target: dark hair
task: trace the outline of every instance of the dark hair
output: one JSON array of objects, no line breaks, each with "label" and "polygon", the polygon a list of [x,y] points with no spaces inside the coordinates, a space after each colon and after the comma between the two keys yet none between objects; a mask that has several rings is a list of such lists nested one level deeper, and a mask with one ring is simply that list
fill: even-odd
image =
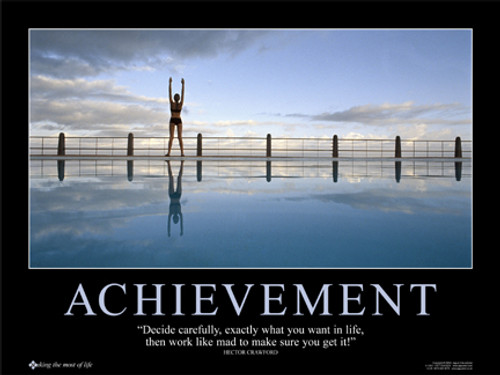
[{"label": "dark hair", "polygon": [[174,100],[177,101],[181,100],[180,99],[180,95],[176,93],[174,96]]}]

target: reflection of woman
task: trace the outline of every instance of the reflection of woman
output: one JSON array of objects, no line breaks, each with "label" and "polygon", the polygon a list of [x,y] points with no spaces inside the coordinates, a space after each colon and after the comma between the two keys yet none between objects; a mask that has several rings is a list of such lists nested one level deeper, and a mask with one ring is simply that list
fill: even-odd
[{"label": "reflection of woman", "polygon": [[174,178],[171,167],[170,161],[168,161],[169,185],[168,192],[170,200],[169,212],[168,221],[168,235],[170,238],[171,232],[171,219],[176,225],[180,221],[180,235],[183,236],[183,218],[181,210],[181,205],[180,201],[182,193],[182,185],[183,161],[181,161],[177,184],[177,190],[174,190]]},{"label": "reflection of woman", "polygon": [[182,86],[181,97],[177,92],[172,100],[172,79],[170,76],[169,83],[169,94],[171,114],[170,123],[170,136],[167,156],[170,156],[175,132],[175,127],[177,127],[178,138],[181,151],[181,155],[184,156],[183,142],[182,137],[182,125],[181,112],[184,100],[184,79],[181,79]]}]

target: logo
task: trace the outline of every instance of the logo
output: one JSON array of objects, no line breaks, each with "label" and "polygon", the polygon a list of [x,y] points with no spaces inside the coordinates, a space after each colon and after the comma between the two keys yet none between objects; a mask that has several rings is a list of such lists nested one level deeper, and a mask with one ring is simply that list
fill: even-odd
[{"label": "logo", "polygon": [[73,369],[83,370],[92,368],[94,364],[90,361],[72,362],[48,362],[50,363],[44,362],[36,362],[33,360],[27,365],[33,370],[38,368],[50,370],[55,369],[60,369],[64,370]]}]

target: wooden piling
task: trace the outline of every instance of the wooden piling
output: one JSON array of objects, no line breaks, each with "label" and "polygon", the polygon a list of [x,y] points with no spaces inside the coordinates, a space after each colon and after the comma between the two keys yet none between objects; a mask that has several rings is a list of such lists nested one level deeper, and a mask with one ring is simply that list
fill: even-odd
[{"label": "wooden piling", "polygon": [[339,154],[338,151],[338,139],[337,135],[334,135],[333,137],[332,152],[332,156],[333,158],[337,158]]},{"label": "wooden piling", "polygon": [[400,136],[396,136],[395,143],[395,157],[397,158],[401,158],[402,156],[401,144],[401,140]]},{"label": "wooden piling", "polygon": [[57,155],[60,156],[64,156],[65,154],[65,137],[64,133],[61,132],[59,135],[58,144],[58,148]]},{"label": "wooden piling", "polygon": [[456,137],[455,142],[455,150],[454,157],[457,158],[462,158],[462,154],[461,139],[460,137]]},{"label": "wooden piling", "polygon": [[128,136],[127,154],[127,156],[133,156],[134,154],[134,137],[133,133],[129,133]]},{"label": "wooden piling", "polygon": [[271,157],[272,153],[271,151],[272,147],[271,145],[272,141],[272,139],[271,134],[267,134],[266,152],[266,157]]}]

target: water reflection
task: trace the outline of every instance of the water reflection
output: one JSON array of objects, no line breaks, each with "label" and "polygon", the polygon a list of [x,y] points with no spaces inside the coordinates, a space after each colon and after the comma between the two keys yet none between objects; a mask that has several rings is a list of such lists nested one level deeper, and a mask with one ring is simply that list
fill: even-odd
[{"label": "water reflection", "polygon": [[202,181],[202,161],[198,161],[196,162],[197,176],[197,181],[200,182]]},{"label": "water reflection", "polygon": [[63,182],[65,175],[65,161],[63,160],[57,160],[57,165],[58,177],[59,181]]},{"label": "water reflection", "polygon": [[127,163],[127,178],[129,182],[131,182],[133,181],[133,177],[134,161],[132,160],[128,160]]},{"label": "water reflection", "polygon": [[461,181],[462,175],[462,162],[455,162],[455,177],[456,181]]},{"label": "water reflection", "polygon": [[401,161],[396,161],[395,164],[395,179],[397,183],[399,183],[401,179]]},{"label": "water reflection", "polygon": [[[355,163],[340,161],[321,163],[285,163],[264,161],[231,163],[227,162],[152,161],[146,160],[105,162],[101,160],[89,162],[67,161],[60,164],[53,160],[44,164],[31,164],[31,187],[30,258],[32,267],[352,267],[470,267],[471,220],[470,163],[457,164],[393,162],[375,163]],[[184,218],[186,214],[189,226],[188,235],[184,236]]]},{"label": "water reflection", "polygon": [[[429,161],[425,162],[406,161],[408,162],[395,161],[393,175],[396,182],[399,183],[403,179],[417,177],[449,177],[453,176],[457,182],[461,182],[463,175],[463,162],[435,162]],[[378,177],[386,176],[384,170],[387,169],[389,162],[373,162],[368,160],[364,162],[347,162],[331,161],[331,176],[334,183],[339,182],[339,177],[354,176],[352,175],[368,176],[373,175],[377,168],[381,171]],[[288,163],[290,162],[276,162],[266,161],[264,176],[267,182],[271,182],[273,178],[273,163],[277,165],[274,169],[279,171],[278,177],[305,177],[308,169],[314,169],[314,166],[309,166],[305,164],[295,166]],[[70,163],[79,163],[78,171],[80,172],[76,175],[80,176],[82,167],[85,163],[92,163],[96,175],[101,175],[99,169],[104,169],[96,161],[84,160],[70,161]],[[57,178],[62,182],[67,176],[66,160],[57,160]],[[133,160],[126,161],[127,180],[131,183],[134,179],[134,168],[136,168]],[[203,180],[203,165],[201,160],[196,160],[196,178],[199,183]],[[222,162],[210,162],[209,168],[213,167],[214,163],[224,163],[224,168],[232,169],[230,162],[226,163]],[[302,176],[290,175],[289,171],[302,170]],[[466,163],[466,173],[470,176],[470,163]],[[119,164],[124,162],[119,161],[110,161],[112,170],[115,163]],[[327,167],[318,163],[315,167],[319,169]],[[168,173],[171,173],[170,161],[168,161]],[[51,163],[47,161],[40,160],[43,169],[44,162]],[[253,169],[257,168],[251,162],[249,165]],[[140,164],[138,168],[144,169]],[[148,161],[148,167],[152,161]],[[453,172],[449,169],[453,167]],[[72,176],[71,171],[69,176]]]},{"label": "water reflection", "polygon": [[171,220],[174,224],[178,224],[180,221],[180,236],[183,236],[183,215],[181,209],[181,204],[180,200],[182,195],[182,178],[184,163],[184,161],[181,161],[180,167],[177,179],[177,186],[174,190],[174,176],[172,172],[171,162],[167,160],[168,168],[169,184],[168,189],[168,193],[170,201],[168,219],[168,236],[171,237]]}]

